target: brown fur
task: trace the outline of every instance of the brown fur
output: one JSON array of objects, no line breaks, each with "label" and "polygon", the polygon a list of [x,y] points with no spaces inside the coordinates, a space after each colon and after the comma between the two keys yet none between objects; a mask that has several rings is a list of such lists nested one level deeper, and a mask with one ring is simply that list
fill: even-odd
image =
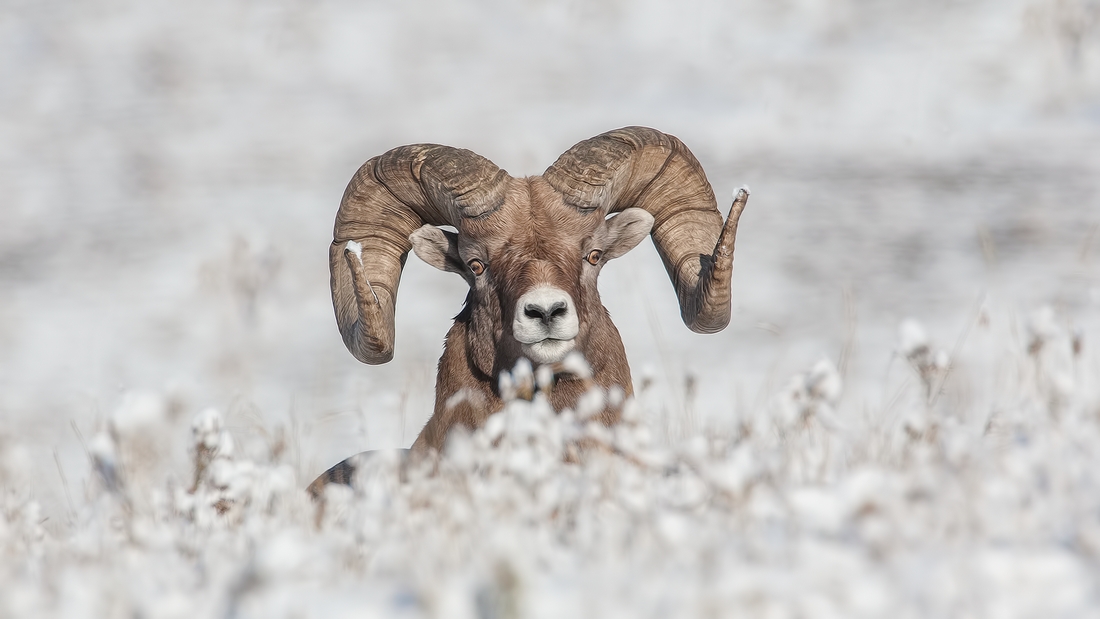
[{"label": "brown fur", "polygon": [[[597,212],[586,213],[565,205],[559,196],[542,178],[514,179],[502,209],[484,219],[462,221],[458,231],[463,264],[476,257],[487,265],[487,272],[473,284],[464,309],[449,332],[438,368],[435,411],[412,447],[414,452],[442,448],[449,430],[458,424],[473,429],[480,427],[488,417],[502,407],[497,380],[500,371],[511,370],[522,355],[511,332],[514,309],[518,298],[537,285],[550,284],[568,292],[573,298],[581,322],[575,345],[592,367],[594,381],[605,388],[620,386],[628,396],[633,393],[630,372],[621,338],[600,299],[595,280],[601,267],[588,264],[584,257],[600,244],[604,218]],[[587,390],[580,381],[563,379],[551,391],[551,403],[556,410],[575,406],[577,398]],[[617,422],[617,412],[608,408],[600,419],[609,424]],[[462,395],[448,407],[448,402],[462,391]]]},{"label": "brown fur", "polygon": [[[503,405],[496,377],[515,366],[525,350],[512,331],[517,302],[536,286],[550,286],[570,295],[577,320],[573,349],[585,355],[594,375],[584,381],[562,377],[550,392],[550,401],[557,411],[572,406],[593,383],[632,395],[630,373],[621,339],[600,299],[596,281],[605,262],[626,253],[648,232],[674,286],[685,326],[702,334],[724,329],[730,318],[730,287],[737,222],[749,193],[740,191],[724,223],[700,164],[679,139],[647,127],[623,127],[577,143],[538,177],[515,179],[479,154],[446,146],[421,144],[398,147],[364,163],[349,184],[337,215],[329,258],[333,304],[343,341],[354,357],[367,364],[387,363],[393,356],[395,302],[402,268],[410,247],[429,264],[461,275],[470,286],[465,307],[449,331],[438,369],[435,411],[411,449],[422,454],[442,448],[451,427],[476,428]],[[321,492],[325,483],[349,483],[355,466],[346,460],[310,484],[311,492]],[[618,411],[609,409],[600,418],[607,424],[617,422]],[[604,251],[594,266],[585,259],[594,248]],[[468,266],[474,258],[485,265],[484,273]],[[441,231],[441,227],[455,225],[458,234]]]}]

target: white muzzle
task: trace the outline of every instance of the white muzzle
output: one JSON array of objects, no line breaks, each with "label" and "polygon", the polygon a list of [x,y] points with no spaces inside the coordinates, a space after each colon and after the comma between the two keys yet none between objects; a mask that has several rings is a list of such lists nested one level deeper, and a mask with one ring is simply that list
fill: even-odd
[{"label": "white muzzle", "polygon": [[575,306],[570,295],[558,288],[549,286],[539,286],[522,295],[516,305],[513,324],[513,333],[517,341],[521,344],[524,355],[536,365],[559,362],[573,349],[579,328],[579,322]]}]

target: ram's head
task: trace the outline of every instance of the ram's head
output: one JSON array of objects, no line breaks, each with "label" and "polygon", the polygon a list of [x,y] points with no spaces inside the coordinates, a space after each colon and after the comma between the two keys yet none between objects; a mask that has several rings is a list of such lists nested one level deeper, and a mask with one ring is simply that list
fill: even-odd
[{"label": "ram's head", "polygon": [[[501,406],[496,376],[524,357],[536,365],[560,362],[569,351],[580,351],[590,364],[594,383],[632,393],[630,375],[621,339],[600,299],[596,283],[603,264],[625,253],[650,234],[675,288],[685,325],[699,333],[723,330],[730,318],[730,289],[736,225],[748,193],[740,193],[724,225],[710,186],[697,160],[678,139],[651,129],[630,126],[581,142],[566,152],[540,177],[514,178],[484,158],[469,151],[436,145],[412,145],[394,149],[365,163],[351,180],[338,213],[330,256],[333,305],[345,345],[362,363],[383,364],[393,357],[395,305],[401,271],[410,248],[428,264],[463,277],[470,287],[465,306],[449,332],[437,379],[435,412],[413,448],[439,448],[453,425],[478,426]],[[573,405],[583,389],[567,383],[553,391],[552,402],[558,409]],[[604,421],[615,422],[614,412],[607,412]]]}]

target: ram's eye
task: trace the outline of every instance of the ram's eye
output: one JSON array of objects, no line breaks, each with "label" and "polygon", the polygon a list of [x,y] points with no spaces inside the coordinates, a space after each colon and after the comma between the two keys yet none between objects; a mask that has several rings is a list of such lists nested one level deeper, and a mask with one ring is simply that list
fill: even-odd
[{"label": "ram's eye", "polygon": [[589,252],[586,257],[587,262],[593,265],[597,265],[601,259],[603,252],[597,249]]},{"label": "ram's eye", "polygon": [[477,259],[471,259],[467,264],[475,276],[479,276],[483,274],[485,270],[485,266],[483,262]]}]

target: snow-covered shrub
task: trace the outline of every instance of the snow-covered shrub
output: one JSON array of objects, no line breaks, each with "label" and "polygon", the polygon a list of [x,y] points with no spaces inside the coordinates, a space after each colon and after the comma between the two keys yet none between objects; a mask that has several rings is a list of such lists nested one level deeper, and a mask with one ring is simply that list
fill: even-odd
[{"label": "snow-covered shrub", "polygon": [[[1100,614],[1097,568],[1100,555],[1100,405],[1087,371],[1073,381],[1050,378],[1059,366],[1042,354],[1057,349],[1084,364],[1068,328],[1044,312],[1012,361],[1035,379],[1005,386],[992,411],[977,407],[944,414],[930,402],[924,378],[910,410],[869,423],[829,360],[812,363],[758,410],[739,412],[737,422],[692,433],[680,440],[656,441],[641,402],[594,386],[574,411],[552,412],[544,393],[554,385],[548,373],[523,364],[500,378],[507,405],[476,432],[455,431],[441,454],[419,460],[383,450],[359,458],[355,487],[329,486],[320,504],[311,502],[289,466],[241,453],[217,410],[204,409],[192,419],[190,437],[175,435],[170,443],[190,453],[190,467],[155,480],[135,469],[155,470],[157,454],[127,444],[168,426],[153,397],[129,397],[87,447],[96,480],[71,524],[49,531],[31,487],[19,489],[24,457],[6,439],[0,474],[6,488],[0,507],[0,614],[16,617],[285,617],[842,616],[847,617],[924,616],[1086,617]],[[935,356],[915,322],[905,324],[899,349],[919,375]],[[622,408],[624,422],[610,429],[588,418],[607,402]],[[573,358],[568,371],[584,378],[584,361]],[[914,431],[914,418],[934,425],[935,432]]]}]

